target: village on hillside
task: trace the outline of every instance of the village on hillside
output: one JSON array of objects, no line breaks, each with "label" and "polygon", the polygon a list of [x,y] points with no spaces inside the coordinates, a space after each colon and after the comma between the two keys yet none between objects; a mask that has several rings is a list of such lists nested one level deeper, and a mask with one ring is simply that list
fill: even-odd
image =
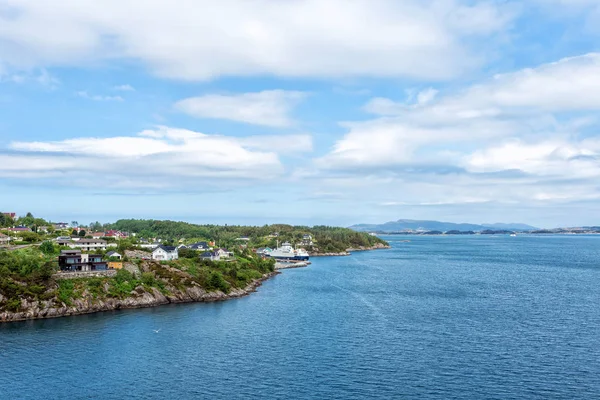
[{"label": "village on hillside", "polygon": [[[143,237],[137,234],[114,229],[102,230],[100,224],[81,225],[75,221],[69,222],[50,222],[34,217],[29,213],[24,217],[18,217],[14,212],[2,212],[0,216],[0,246],[9,249],[21,249],[29,247],[39,247],[43,252],[46,247],[57,255],[58,268],[62,273],[116,270],[123,268],[124,261],[141,260],[151,260],[159,262],[177,260],[182,255],[189,258],[196,257],[202,260],[213,261],[230,261],[235,259],[235,251],[245,251],[249,250],[261,258],[268,258],[275,249],[267,246],[256,247],[252,246],[251,239],[246,236],[240,236],[233,241],[229,240],[230,249],[219,246],[215,238],[204,238],[200,240],[196,238],[179,238]],[[293,262],[296,254],[307,254],[301,261],[308,261],[308,253],[303,249],[297,249],[289,243],[282,243],[283,247],[287,246],[290,256],[287,262]],[[305,233],[296,245],[312,248],[315,244],[311,234]],[[279,232],[271,232],[264,240],[278,243]]]}]

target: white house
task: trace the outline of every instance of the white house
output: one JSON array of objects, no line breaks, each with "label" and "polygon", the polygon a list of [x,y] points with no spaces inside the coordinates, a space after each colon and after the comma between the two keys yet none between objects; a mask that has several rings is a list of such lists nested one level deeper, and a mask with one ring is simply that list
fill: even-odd
[{"label": "white house", "polygon": [[313,239],[312,235],[308,234],[304,234],[303,237],[301,244],[304,246],[312,246],[313,244]]},{"label": "white house", "polygon": [[228,258],[233,257],[233,253],[228,251],[228,250],[221,248],[220,248],[215,251],[215,253],[218,255],[220,259],[223,258]]},{"label": "white house", "polygon": [[80,239],[80,240],[68,244],[69,247],[74,248],[79,248],[83,251],[106,250],[107,242],[103,240],[97,239]]},{"label": "white house", "polygon": [[152,255],[152,259],[161,261],[166,260],[174,260],[178,259],[178,249],[173,246],[168,246],[160,245],[153,250]]},{"label": "white house", "polygon": [[210,251],[203,253],[200,257],[201,259],[206,260],[214,261],[218,261],[220,260],[220,256],[218,252],[219,251]]}]

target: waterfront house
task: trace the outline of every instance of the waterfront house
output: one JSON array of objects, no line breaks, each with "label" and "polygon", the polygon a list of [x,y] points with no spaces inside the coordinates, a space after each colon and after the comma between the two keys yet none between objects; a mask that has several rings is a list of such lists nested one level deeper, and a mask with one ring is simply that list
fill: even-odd
[{"label": "waterfront house", "polygon": [[178,259],[178,249],[174,246],[167,246],[161,245],[156,247],[152,253],[152,259],[161,261],[164,260],[174,260]]},{"label": "waterfront house", "polygon": [[65,272],[86,271],[94,271],[105,270],[108,268],[108,264],[104,261],[100,255],[86,254],[82,254],[81,250],[62,250],[59,256],[59,261],[58,261],[60,269]]},{"label": "waterfront house", "polygon": [[122,259],[122,255],[115,251],[110,251],[106,253],[106,257],[109,258],[113,257],[118,259],[120,260]]},{"label": "waterfront house", "polygon": [[75,242],[70,242],[67,246],[74,248],[79,248],[84,251],[106,250],[107,242],[103,240],[99,239],[81,239]]},{"label": "waterfront house", "polygon": [[218,261],[220,260],[220,256],[218,252],[216,251],[209,251],[202,254],[201,254],[200,258],[203,260]]},{"label": "waterfront house", "polygon": [[10,240],[10,237],[4,234],[0,233],[0,245],[5,245],[9,244]]}]

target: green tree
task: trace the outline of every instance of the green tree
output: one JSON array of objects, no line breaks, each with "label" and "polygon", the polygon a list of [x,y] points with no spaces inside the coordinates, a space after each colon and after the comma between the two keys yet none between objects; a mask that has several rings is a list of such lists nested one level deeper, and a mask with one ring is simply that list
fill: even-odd
[{"label": "green tree", "polygon": [[55,253],[56,251],[54,244],[50,241],[45,241],[40,245],[40,249],[44,254],[49,255],[51,255]]},{"label": "green tree", "polygon": [[86,235],[86,231],[84,230],[80,230],[78,234],[79,237],[85,237]]},{"label": "green tree", "polygon": [[219,290],[225,293],[228,293],[229,291],[230,286],[221,273],[221,272],[217,271],[213,271],[210,276],[208,283],[209,287],[212,289]]},{"label": "green tree", "polygon": [[23,241],[31,243],[37,242],[41,240],[41,236],[34,232],[23,232],[19,234]]}]

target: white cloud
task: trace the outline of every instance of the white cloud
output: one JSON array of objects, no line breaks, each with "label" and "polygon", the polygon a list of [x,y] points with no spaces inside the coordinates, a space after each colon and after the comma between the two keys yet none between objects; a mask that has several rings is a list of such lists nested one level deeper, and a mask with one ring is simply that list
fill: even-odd
[{"label": "white cloud", "polygon": [[[18,73],[10,74],[3,72],[0,64],[0,82],[5,81],[12,82],[18,84],[33,82],[50,89],[54,89],[60,85],[60,80],[51,74],[44,68],[38,70],[32,71],[27,71]],[[0,61],[1,64],[1,58]]]},{"label": "white cloud", "polygon": [[120,96],[110,96],[96,95],[90,94],[86,91],[79,91],[74,94],[79,97],[95,101],[114,101],[121,102],[125,100]]},{"label": "white cloud", "polygon": [[[373,193],[387,193],[383,186],[403,188],[397,191],[389,189],[390,196],[395,193],[407,204],[453,202],[467,203],[466,198],[475,198],[482,201],[529,204],[533,201],[574,201],[578,199],[590,199],[600,196],[600,189],[590,182],[600,179],[600,141],[594,139],[600,129],[598,118],[600,110],[600,54],[586,54],[533,68],[500,75],[458,91],[433,96],[433,92],[410,97],[409,101],[397,102],[382,98],[371,99],[364,110],[382,116],[368,121],[342,123],[349,131],[333,145],[330,153],[316,159],[312,170],[304,171],[298,176],[314,179],[320,177],[343,177],[363,183],[366,176],[388,177],[390,181],[379,186]],[[338,182],[324,179],[329,187],[335,188]],[[378,203],[399,202],[392,197]]]},{"label": "white cloud", "polygon": [[184,99],[176,103],[174,107],[180,111],[198,118],[206,118],[225,119],[259,125],[275,127],[286,127],[291,126],[293,122],[289,115],[294,106],[295,106],[306,97],[305,93],[293,91],[274,90],[260,92],[229,95],[212,94]]},{"label": "white cloud", "polygon": [[113,87],[113,90],[118,91],[135,91],[135,88],[128,84],[124,84],[122,85],[118,85]]},{"label": "white cloud", "polygon": [[273,75],[291,77],[401,76],[432,79],[445,79],[466,72],[483,61],[476,49],[465,45],[476,41],[463,39],[486,38],[485,46],[490,47],[495,34],[503,31],[514,17],[511,4],[485,1],[439,0],[357,0],[350,2],[343,0],[247,1],[239,0],[203,1],[111,0],[100,2],[88,0],[63,0],[60,7],[50,3],[31,0],[2,0],[10,15],[0,15],[0,63],[13,68],[87,65],[122,59],[141,61],[158,75],[178,79],[205,80],[223,76]]},{"label": "white cloud", "polygon": [[[101,181],[110,183],[112,187],[127,187],[127,182],[136,181],[136,187],[150,187],[179,188],[189,186],[195,188],[209,181],[214,182],[224,179],[252,180],[278,177],[284,171],[277,152],[264,146],[260,151],[257,145],[246,143],[247,139],[205,134],[183,129],[161,127],[141,132],[135,137],[79,138],[54,142],[12,142],[9,147],[16,153],[0,154],[0,177],[35,178],[59,178],[67,180],[75,185]],[[259,137],[251,139],[259,142]]]},{"label": "white cloud", "polygon": [[275,152],[279,154],[292,155],[297,155],[314,151],[313,150],[313,139],[311,135],[305,134],[299,134],[295,135],[267,135],[255,136],[239,139],[242,144],[246,147],[254,149]]},{"label": "white cloud", "polygon": [[363,108],[366,112],[377,115],[390,116],[397,115],[405,111],[426,105],[434,100],[439,92],[439,91],[433,88],[429,88],[415,93],[415,91],[411,90],[407,91],[408,96],[404,103],[396,102],[389,99],[380,97],[372,98]]},{"label": "white cloud", "polygon": [[427,155],[415,153],[428,153],[430,159],[438,159],[440,155],[440,145],[448,146],[453,143],[461,143],[463,152],[474,146],[487,146],[490,140],[512,137],[532,137],[538,141],[540,135],[563,136],[576,130],[578,125],[596,123],[594,118],[581,118],[561,123],[558,117],[562,114],[577,111],[600,111],[600,54],[589,54],[582,56],[565,59],[538,67],[496,76],[490,80],[470,87],[455,94],[434,98],[436,92],[420,92],[421,100],[411,105],[381,98],[372,99],[365,107],[367,111],[387,117],[359,123],[344,123],[350,130],[334,147],[330,154],[320,160],[321,165],[335,165],[347,167],[351,165],[384,165],[422,161]]},{"label": "white cloud", "polygon": [[512,140],[496,146],[477,151],[465,158],[465,167],[474,172],[491,172],[509,170],[519,170],[537,176],[548,176],[578,178],[600,178],[600,140],[587,140],[579,141],[554,140],[528,143],[518,140]]}]

